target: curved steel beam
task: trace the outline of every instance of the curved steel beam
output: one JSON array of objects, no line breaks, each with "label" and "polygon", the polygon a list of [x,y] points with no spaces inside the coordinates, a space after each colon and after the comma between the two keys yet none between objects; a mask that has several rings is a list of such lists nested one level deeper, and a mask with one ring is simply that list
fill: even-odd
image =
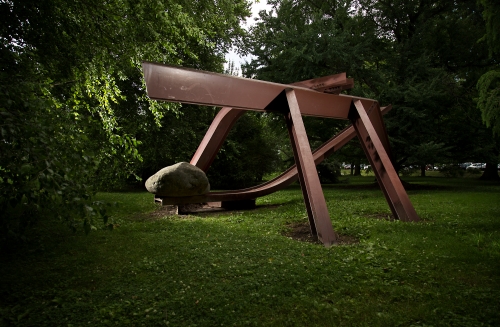
[{"label": "curved steel beam", "polygon": [[[186,197],[157,197],[156,199],[164,204],[183,204],[226,201],[249,200],[268,195],[285,188],[298,180],[298,175],[297,166],[293,165],[278,176],[273,179],[261,184],[248,188],[243,189],[218,192],[210,192],[205,195]],[[327,157],[340,149],[352,139],[356,136],[356,131],[352,125],[343,130],[319,147],[313,153],[314,162],[317,166],[320,163]],[[385,114],[391,110],[391,106],[381,108],[381,113]]]}]

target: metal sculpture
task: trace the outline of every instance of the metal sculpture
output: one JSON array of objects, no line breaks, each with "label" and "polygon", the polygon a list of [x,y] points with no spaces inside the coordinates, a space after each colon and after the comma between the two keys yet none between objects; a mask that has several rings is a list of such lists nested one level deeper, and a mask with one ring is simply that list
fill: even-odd
[{"label": "metal sculpture", "polygon": [[[390,148],[386,130],[382,120],[382,114],[390,110],[390,107],[380,108],[378,102],[374,100],[340,94],[342,90],[352,88],[353,80],[347,79],[345,73],[299,82],[287,85],[153,63],[143,62],[143,68],[148,94],[151,99],[223,107],[215,118],[190,163],[205,171],[209,168],[232,126],[245,111],[276,112],[284,114],[296,164],[274,179],[257,186],[241,190],[221,192],[211,192],[205,195],[185,197],[163,197],[155,199],[165,204],[180,204],[225,201],[237,201],[253,199],[266,195],[281,189],[299,179],[308,215],[312,235],[316,236],[326,247],[336,242],[336,235],[333,229],[315,166],[327,156],[340,148],[357,135],[394,216],[403,221],[418,221],[419,217],[410,201],[390,160]],[[302,119],[302,115],[340,119],[349,119],[352,124],[312,153]]]}]

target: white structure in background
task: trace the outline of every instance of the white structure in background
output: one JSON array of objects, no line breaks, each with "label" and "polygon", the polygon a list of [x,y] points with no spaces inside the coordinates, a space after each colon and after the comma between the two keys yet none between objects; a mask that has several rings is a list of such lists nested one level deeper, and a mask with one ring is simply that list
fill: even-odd
[{"label": "white structure in background", "polygon": [[[267,4],[267,0],[260,0],[258,3],[254,0],[252,4],[251,15],[242,26],[246,29],[255,24],[255,18],[258,18],[259,11],[264,10],[269,11],[272,9],[272,5]],[[240,76],[241,74],[241,64],[251,60],[252,56],[251,55],[242,57],[232,50],[225,57],[227,62],[224,66],[224,69],[228,69],[229,62],[234,62],[234,69],[239,71]]]}]

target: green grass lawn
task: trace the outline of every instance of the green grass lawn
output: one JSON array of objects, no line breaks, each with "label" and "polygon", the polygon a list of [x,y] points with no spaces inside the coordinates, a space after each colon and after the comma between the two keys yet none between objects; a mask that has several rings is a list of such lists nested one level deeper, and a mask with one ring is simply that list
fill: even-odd
[{"label": "green grass lawn", "polygon": [[152,195],[145,193],[100,193],[97,199],[119,203],[109,209],[111,220],[116,227],[111,231],[99,226],[86,237],[81,231],[73,235],[59,222],[41,224],[37,229],[38,243],[0,260],[0,326],[318,326],[500,326],[500,185],[467,178],[408,177],[404,179],[415,186],[410,189],[409,196],[423,221],[418,223],[405,223],[383,219],[390,216],[390,210],[380,190],[373,186],[374,177],[349,177],[348,183],[323,186],[334,228],[339,233],[360,240],[351,244],[326,248],[318,244],[298,241],[286,236],[291,224],[305,224],[307,219],[300,188],[294,185],[283,191],[258,199],[258,209],[183,216],[163,216],[152,202]]}]

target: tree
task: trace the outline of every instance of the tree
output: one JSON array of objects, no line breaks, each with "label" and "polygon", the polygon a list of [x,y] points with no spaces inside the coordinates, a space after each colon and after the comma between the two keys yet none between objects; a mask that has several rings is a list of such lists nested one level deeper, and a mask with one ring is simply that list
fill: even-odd
[{"label": "tree", "polygon": [[477,87],[479,92],[478,105],[482,113],[482,119],[487,126],[492,128],[493,132],[500,135],[500,70],[491,70],[486,73],[478,80]]},{"label": "tree", "polygon": [[[492,129],[493,133],[498,137],[500,133],[500,69],[499,65],[500,45],[499,33],[500,29],[500,6],[497,2],[489,0],[481,0],[480,2],[483,6],[483,16],[486,22],[486,32],[481,41],[486,39],[489,49],[489,53],[493,63],[489,71],[483,74],[477,83],[477,87],[479,94],[477,104],[482,114],[482,119],[485,124]],[[497,140],[494,154],[487,163],[485,171],[481,178],[488,180],[499,180],[500,178],[498,174],[497,165],[499,161],[500,149],[498,138]]]},{"label": "tree", "polygon": [[226,2],[170,0],[111,1],[79,0],[14,0],[0,2],[1,21],[0,26],[0,115],[1,119],[0,166],[0,227],[2,240],[10,235],[22,233],[23,227],[32,224],[40,216],[58,216],[66,219],[73,228],[83,220],[86,231],[91,229],[92,218],[100,213],[89,201],[101,177],[116,180],[130,175],[141,156],[138,150],[137,132],[152,121],[159,122],[166,112],[178,110],[179,106],[151,101],[145,95],[140,67],[143,59],[222,72],[224,56],[235,40],[244,34],[238,23],[249,15],[248,4],[245,0]]},{"label": "tree", "polygon": [[247,112],[236,123],[230,132],[227,139],[223,145],[212,165],[207,172],[212,189],[240,189],[256,185],[260,183],[265,175],[276,171],[279,164],[279,143],[275,142],[276,137],[268,124],[268,116],[263,114]]},{"label": "tree", "polygon": [[[430,159],[453,163],[464,157],[460,149],[478,139],[475,135],[463,134],[459,143],[449,136],[457,132],[451,129],[464,119],[460,115],[465,104],[474,106],[472,100],[475,96],[475,85],[479,77],[491,64],[486,46],[475,41],[484,33],[485,28],[480,9],[474,0],[455,1],[429,0],[410,1],[362,0],[358,1],[272,0],[274,14],[261,12],[261,20],[251,30],[251,37],[245,48],[257,58],[242,67],[245,75],[280,82],[287,82],[345,71],[356,80],[356,85],[351,94],[377,99],[382,104],[393,104],[393,109],[385,118],[393,150],[394,164],[397,171],[405,165],[418,164],[422,166]],[[471,128],[465,127],[459,130],[471,134]]]}]

